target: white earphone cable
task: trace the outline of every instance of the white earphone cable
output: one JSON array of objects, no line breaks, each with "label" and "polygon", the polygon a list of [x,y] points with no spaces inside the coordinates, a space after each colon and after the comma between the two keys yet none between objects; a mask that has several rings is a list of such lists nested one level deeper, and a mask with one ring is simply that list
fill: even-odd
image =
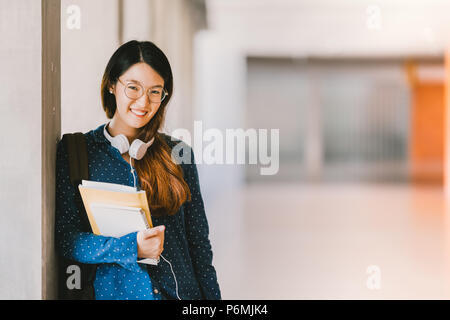
[{"label": "white earphone cable", "polygon": [[178,286],[175,274],[172,267],[171,263],[161,254],[160,256],[168,263],[170,267],[175,281],[176,289],[176,293],[178,300],[181,300],[180,296],[179,298],[178,290]]},{"label": "white earphone cable", "polygon": [[[176,293],[178,300],[182,300],[181,299],[179,296],[178,289],[178,285],[175,274],[172,267],[171,263],[161,254],[160,256],[169,264],[170,268],[174,278],[176,289]],[[134,180],[134,186],[136,189],[136,180],[135,171],[132,165],[132,158],[130,155],[130,163],[131,173],[133,174]]]},{"label": "white earphone cable", "polygon": [[130,164],[131,172],[133,176],[134,180],[134,188],[136,188],[136,181],[135,170],[132,165],[132,159],[133,159],[130,155]]}]

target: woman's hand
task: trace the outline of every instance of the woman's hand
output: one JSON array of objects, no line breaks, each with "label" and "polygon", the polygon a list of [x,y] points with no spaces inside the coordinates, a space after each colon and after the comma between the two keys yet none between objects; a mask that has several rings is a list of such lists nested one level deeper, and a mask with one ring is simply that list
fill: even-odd
[{"label": "woman's hand", "polygon": [[155,259],[159,258],[159,257],[163,250],[164,240],[164,234],[165,226],[159,226],[149,229],[140,231],[137,233],[137,237],[138,257],[141,258],[151,258]]}]

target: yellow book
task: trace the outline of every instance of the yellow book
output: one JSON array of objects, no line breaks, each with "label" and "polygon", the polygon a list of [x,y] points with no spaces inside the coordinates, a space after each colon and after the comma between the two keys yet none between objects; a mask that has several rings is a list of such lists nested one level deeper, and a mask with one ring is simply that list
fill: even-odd
[{"label": "yellow book", "polygon": [[124,234],[143,229],[153,227],[151,216],[145,191],[136,191],[135,188],[118,184],[91,181],[83,180],[79,187],[80,192],[93,233],[97,235],[101,235],[114,236],[118,237]]}]

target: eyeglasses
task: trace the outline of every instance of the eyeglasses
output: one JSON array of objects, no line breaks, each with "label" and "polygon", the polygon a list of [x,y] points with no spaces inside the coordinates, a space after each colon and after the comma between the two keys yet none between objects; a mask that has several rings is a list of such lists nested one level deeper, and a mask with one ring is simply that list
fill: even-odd
[{"label": "eyeglasses", "polygon": [[[117,80],[125,86],[124,90],[125,94],[129,99],[136,100],[142,97],[144,93],[144,89],[140,83],[134,82],[130,82],[124,83],[119,79]],[[159,103],[163,101],[168,94],[166,90],[159,86],[154,86],[156,87],[149,88],[147,92],[150,102]]]}]

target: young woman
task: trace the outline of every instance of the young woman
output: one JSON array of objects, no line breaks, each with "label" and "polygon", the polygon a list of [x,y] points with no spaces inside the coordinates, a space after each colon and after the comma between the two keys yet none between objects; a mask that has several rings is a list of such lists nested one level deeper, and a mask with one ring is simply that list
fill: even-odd
[{"label": "young woman", "polygon": [[[63,143],[58,144],[56,178],[56,242],[59,253],[65,258],[97,266],[93,283],[96,299],[222,299],[215,270],[212,264],[212,253],[209,237],[209,229],[201,194],[193,152],[184,142],[158,131],[162,126],[167,105],[173,93],[173,79],[170,65],[164,53],[151,42],[130,41],[121,46],[112,56],[105,70],[101,86],[101,94],[103,107],[110,121],[85,134],[88,152],[89,180],[137,186],[146,191],[154,228],[129,234],[119,238],[101,236],[82,231],[79,211],[75,202],[76,190],[70,183],[67,151]],[[190,152],[191,163],[175,163],[171,155],[172,148],[182,143],[182,152]],[[132,145],[136,138],[144,142],[134,159],[129,156],[133,152],[123,145]],[[146,258],[158,259],[163,251],[162,258],[157,266],[137,263],[137,259]],[[119,148],[113,140],[121,135],[124,140]],[[133,174],[130,168],[134,168],[137,175]]]}]

